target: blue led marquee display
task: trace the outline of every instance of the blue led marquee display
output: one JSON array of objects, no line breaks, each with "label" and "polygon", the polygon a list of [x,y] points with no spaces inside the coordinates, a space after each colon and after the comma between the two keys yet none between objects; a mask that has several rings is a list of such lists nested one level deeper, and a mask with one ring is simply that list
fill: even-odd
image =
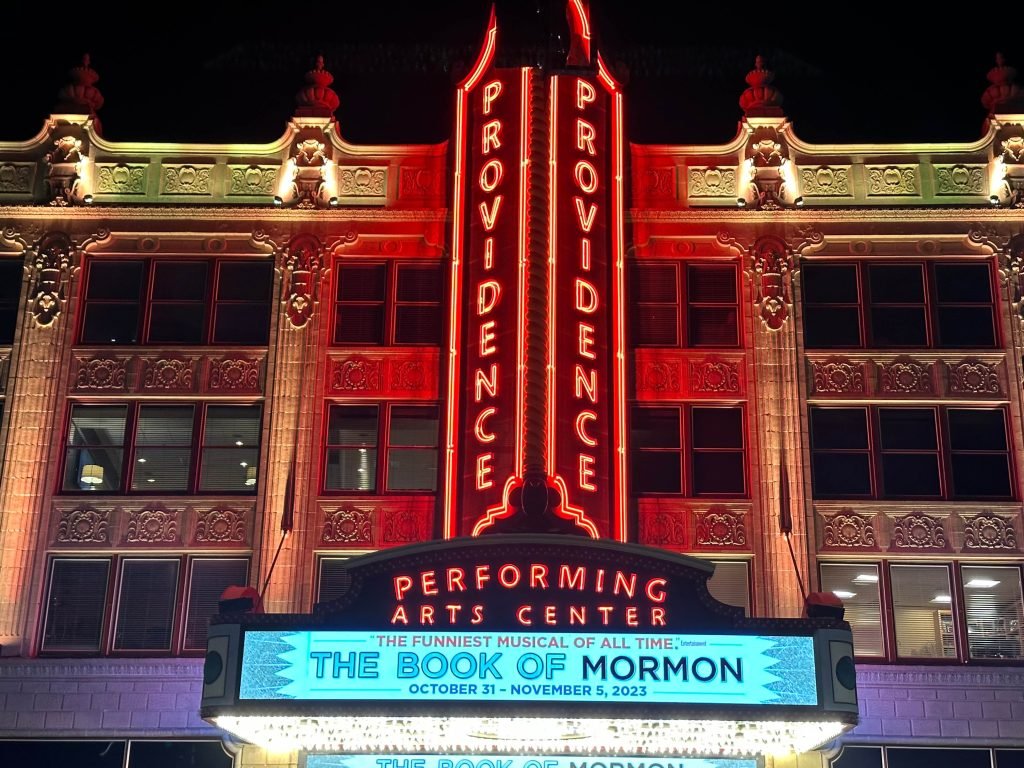
[{"label": "blue led marquee display", "polygon": [[[244,637],[239,696],[241,700],[481,701],[596,702],[627,704],[790,705],[814,706],[819,703],[812,636],[765,635],[499,632],[437,632],[391,631],[247,630]],[[456,768],[427,765],[417,768]],[[560,764],[543,768],[572,768]],[[528,768],[514,765],[494,768]]]},{"label": "blue led marquee display", "polygon": [[511,756],[491,757],[456,755],[392,755],[384,756],[372,755],[310,754],[306,756],[305,768],[757,768],[757,760],[752,758],[675,758],[625,757],[599,758],[560,756]]}]

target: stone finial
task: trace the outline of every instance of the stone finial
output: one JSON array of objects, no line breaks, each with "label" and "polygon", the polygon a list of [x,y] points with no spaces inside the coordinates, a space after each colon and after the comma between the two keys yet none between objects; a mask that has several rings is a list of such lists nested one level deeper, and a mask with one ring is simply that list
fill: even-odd
[{"label": "stone finial", "polygon": [[69,71],[69,81],[58,93],[58,103],[55,109],[56,113],[85,114],[94,115],[102,107],[104,100],[102,95],[95,85],[99,78],[97,72],[90,67],[90,54],[84,54],[80,65],[73,68]]},{"label": "stone finial", "polygon": [[334,79],[332,74],[325,69],[323,56],[318,54],[314,67],[305,74],[305,85],[296,93],[297,115],[311,117],[331,117],[338,107],[340,102],[337,94],[330,86]]},{"label": "stone finial", "polygon": [[755,60],[755,67],[746,76],[745,80],[748,86],[741,95],[739,103],[747,117],[783,117],[782,105],[783,97],[780,91],[772,85],[775,75],[773,71],[766,68],[763,57],[758,55]]},{"label": "stone finial", "polygon": [[983,94],[981,100],[990,115],[998,113],[1015,113],[1024,112],[1024,91],[1015,83],[1017,72],[1015,68],[1006,64],[1002,53],[996,53],[996,66],[989,70],[987,77],[990,84]]}]

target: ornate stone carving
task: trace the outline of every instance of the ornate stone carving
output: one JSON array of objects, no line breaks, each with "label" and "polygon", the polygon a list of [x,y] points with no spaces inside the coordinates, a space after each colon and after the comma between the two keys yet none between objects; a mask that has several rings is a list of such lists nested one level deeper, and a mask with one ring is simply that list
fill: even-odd
[{"label": "ornate stone carving", "polygon": [[696,541],[697,545],[720,546],[746,546],[746,535],[743,514],[730,512],[720,507],[714,507],[704,513],[696,513]]},{"label": "ornate stone carving", "polygon": [[280,203],[294,203],[300,208],[309,209],[328,206],[330,200],[327,189],[328,157],[325,144],[312,137],[296,142],[292,156],[288,162],[289,200],[280,199]]},{"label": "ornate stone carving", "polygon": [[991,364],[980,361],[972,361],[966,360],[957,364],[949,366],[949,388],[951,394],[1000,394],[1002,390],[998,369],[998,364]]},{"label": "ornate stone carving", "polygon": [[143,543],[149,544],[177,542],[179,525],[177,512],[154,508],[127,511],[128,521],[125,536],[125,542],[134,544]]},{"label": "ornate stone carving", "polygon": [[640,363],[637,379],[637,389],[642,392],[665,393],[681,393],[681,365],[679,361],[671,360],[647,360]]},{"label": "ornate stone carving", "polygon": [[1017,534],[1011,521],[992,514],[980,514],[964,522],[964,530],[965,534],[964,545],[964,550],[1017,550]]},{"label": "ornate stone carving", "polygon": [[163,178],[163,193],[168,194],[197,195],[210,195],[210,183],[211,167],[206,166],[183,165],[174,167],[165,167]]},{"label": "ornate stone carving", "polygon": [[31,192],[35,168],[33,163],[0,163],[0,193],[27,193]]},{"label": "ornate stone carving", "polygon": [[852,187],[849,180],[849,167],[825,166],[820,166],[816,168],[802,168],[800,172],[801,192],[805,197],[843,197],[852,195]]},{"label": "ornate stone carving", "polygon": [[638,192],[642,196],[653,198],[674,198],[676,194],[675,183],[675,169],[671,167],[645,169],[637,179]]},{"label": "ornate stone carving", "polygon": [[402,167],[399,178],[399,196],[420,197],[431,197],[444,195],[444,176],[443,172],[421,167]]},{"label": "ornate stone carving", "polygon": [[64,290],[72,262],[72,246],[67,236],[62,234],[53,234],[44,238],[33,261],[34,271],[33,291],[30,301],[31,313],[36,323],[42,327],[49,327],[60,314],[65,299]]},{"label": "ornate stone carving", "polygon": [[143,360],[142,390],[191,390],[193,387],[195,358],[161,358],[153,360]]},{"label": "ornate stone carving", "polygon": [[980,195],[984,193],[985,166],[956,164],[958,165],[935,165],[936,181],[936,191],[938,195]]},{"label": "ornate stone carving", "polygon": [[215,391],[250,392],[260,392],[260,376],[262,361],[258,359],[232,358],[226,357],[210,361],[208,388]]},{"label": "ornate stone carving", "polygon": [[916,166],[867,166],[866,171],[868,182],[868,195],[875,196],[904,196],[920,194],[918,183],[918,172]]},{"label": "ornate stone carving", "polygon": [[330,388],[335,391],[377,391],[381,390],[382,368],[382,361],[356,357],[336,361],[332,370]]},{"label": "ornate stone carving", "polygon": [[312,317],[319,298],[321,267],[321,251],[320,244],[316,237],[308,234],[299,234],[289,242],[283,261],[286,284],[283,294],[288,320],[294,328],[303,328]]},{"label": "ornate stone carving", "polygon": [[391,389],[399,391],[420,391],[426,386],[426,368],[423,362],[419,360],[398,360],[391,365]]},{"label": "ornate stone carving", "polygon": [[898,518],[894,521],[892,539],[894,547],[901,548],[928,549],[946,549],[947,541],[942,519],[924,514],[912,513]]},{"label": "ornate stone carving", "polygon": [[46,186],[50,206],[66,206],[79,201],[81,195],[82,169],[85,158],[80,140],[72,136],[63,136],[54,140],[54,148],[46,157],[47,167]]},{"label": "ornate stone carving", "polygon": [[244,543],[246,539],[246,512],[227,508],[214,508],[207,510],[197,510],[194,540],[199,543]]},{"label": "ornate stone carving", "polygon": [[383,529],[382,540],[384,544],[400,544],[424,541],[429,537],[428,514],[426,509],[411,507],[397,507],[387,506],[382,509]]},{"label": "ornate stone carving", "polygon": [[765,236],[755,242],[751,253],[752,267],[756,282],[756,293],[755,304],[759,307],[762,321],[769,330],[780,330],[789,316],[790,296],[789,284],[792,261],[785,243],[779,238],[772,236]]},{"label": "ornate stone carving", "polygon": [[714,359],[709,359],[701,361],[693,361],[689,363],[691,391],[697,393],[738,393],[740,389],[739,371],[737,363]]},{"label": "ornate stone carving", "polygon": [[78,358],[76,362],[78,367],[75,382],[75,390],[125,390],[127,371],[129,357],[97,357],[92,359]]},{"label": "ornate stone carving", "polygon": [[260,195],[272,195],[275,190],[277,179],[278,167],[251,165],[229,165],[230,175],[227,192],[227,196]]},{"label": "ornate stone carving", "polygon": [[881,392],[899,394],[931,394],[934,388],[931,372],[931,366],[911,360],[898,360],[880,365],[880,377],[879,384]]},{"label": "ornate stone carving", "polygon": [[736,197],[736,170],[731,168],[705,167],[690,167],[689,172],[689,183],[688,196],[693,197],[727,197],[732,198]]},{"label": "ornate stone carving", "polygon": [[321,544],[363,544],[368,545],[372,543],[372,529],[373,509],[351,507],[347,507],[325,513],[325,520],[321,535]]},{"label": "ornate stone carving", "polygon": [[812,388],[814,394],[865,394],[865,364],[861,362],[853,362],[843,359],[831,358],[827,360],[810,360]]},{"label": "ornate stone carving", "polygon": [[673,510],[660,508],[642,510],[639,517],[640,529],[640,542],[647,545],[683,548],[688,548],[687,525],[686,513],[681,510]]},{"label": "ornate stone carving", "polygon": [[1011,136],[1005,140],[1001,141],[1000,145],[1002,152],[1002,158],[1005,163],[1012,164],[1024,163],[1024,135]]},{"label": "ornate stone carving", "polygon": [[146,165],[108,164],[97,163],[96,168],[97,192],[112,194],[139,195],[146,193]]},{"label": "ornate stone carving", "polygon": [[58,543],[108,543],[109,510],[100,511],[90,508],[77,509],[60,511],[56,539]]},{"label": "ornate stone carving", "polygon": [[863,548],[874,548],[876,544],[875,532],[871,518],[861,516],[851,511],[845,511],[824,517],[823,534],[823,542],[825,547]]},{"label": "ornate stone carving", "polygon": [[385,198],[387,188],[387,169],[372,167],[340,167],[340,194],[345,197],[368,198]]}]

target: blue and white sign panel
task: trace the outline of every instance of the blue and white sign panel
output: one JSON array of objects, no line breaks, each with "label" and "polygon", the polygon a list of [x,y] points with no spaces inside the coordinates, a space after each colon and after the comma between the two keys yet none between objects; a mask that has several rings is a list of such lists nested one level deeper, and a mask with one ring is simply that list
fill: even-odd
[{"label": "blue and white sign panel", "polygon": [[305,768],[757,768],[758,760],[750,758],[677,758],[661,759],[646,757],[621,757],[592,759],[587,757],[553,756],[523,756],[491,757],[448,755],[390,755],[386,756],[309,754],[306,758]]},{"label": "blue and white sign panel", "polygon": [[245,632],[239,700],[489,701],[590,702],[653,704],[812,705],[819,704],[812,637],[709,634],[545,633],[473,632],[283,631],[251,630]]}]

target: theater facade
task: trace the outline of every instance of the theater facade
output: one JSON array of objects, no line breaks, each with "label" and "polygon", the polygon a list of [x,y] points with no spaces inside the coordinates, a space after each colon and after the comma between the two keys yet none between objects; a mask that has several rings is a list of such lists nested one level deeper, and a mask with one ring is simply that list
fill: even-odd
[{"label": "theater facade", "polygon": [[759,59],[737,91],[743,116],[730,143],[700,146],[632,144],[625,128],[630,94],[592,41],[586,2],[569,0],[565,59],[546,67],[517,65],[502,53],[502,18],[491,14],[476,59],[456,87],[450,141],[435,145],[351,145],[333,114],[340,102],[322,59],[306,74],[282,137],[268,144],[159,144],[105,140],[97,73],[83,60],[35,138],[0,142],[0,754],[34,765],[410,768],[913,768],[924,765],[1024,767],[1024,602],[1022,598],[1024,95],[1001,56],[979,88],[988,116],[976,142],[809,145],[795,133],[768,65]]}]

